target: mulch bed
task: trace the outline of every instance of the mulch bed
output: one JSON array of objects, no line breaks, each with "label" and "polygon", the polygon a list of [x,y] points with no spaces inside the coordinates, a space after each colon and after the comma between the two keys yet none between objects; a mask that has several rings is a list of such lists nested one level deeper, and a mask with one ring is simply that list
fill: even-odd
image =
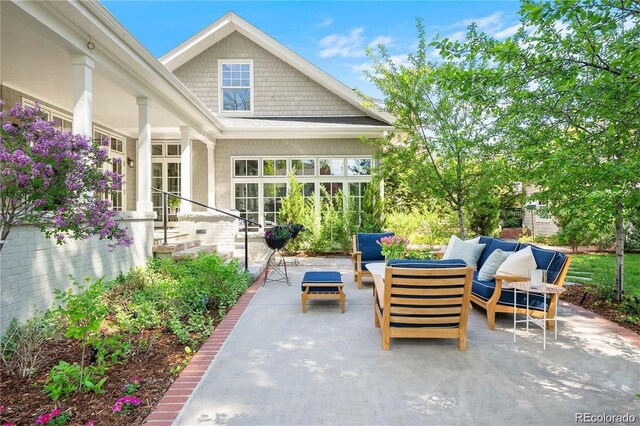
[{"label": "mulch bed", "polygon": [[627,322],[627,315],[620,308],[620,303],[613,301],[609,302],[604,300],[598,299],[593,287],[581,284],[572,284],[570,285],[565,285],[566,291],[560,295],[560,299],[575,305],[580,306],[597,314],[598,315],[618,324],[640,335],[640,324],[636,323]]},{"label": "mulch bed", "polygon": [[[106,374],[107,380],[104,386],[105,394],[85,393],[73,393],[65,402],[58,401],[58,406],[63,412],[68,411],[72,414],[71,425],[83,425],[92,420],[98,425],[140,425],[150,413],[157,402],[169,387],[177,374],[184,366],[188,357],[183,346],[174,335],[161,333],[148,354],[134,356],[125,363],[112,366]],[[61,360],[80,363],[81,359],[81,346],[75,341],[60,341],[46,344],[42,350],[45,362],[35,375],[27,379],[10,375],[0,370],[0,404],[4,406],[4,412],[0,417],[0,425],[9,422],[18,425],[33,425],[39,415],[53,411],[56,405],[42,390],[49,370]],[[141,378],[141,388],[136,394],[143,402],[129,415],[114,415],[112,411],[115,401],[124,395],[121,388],[135,376]]]}]

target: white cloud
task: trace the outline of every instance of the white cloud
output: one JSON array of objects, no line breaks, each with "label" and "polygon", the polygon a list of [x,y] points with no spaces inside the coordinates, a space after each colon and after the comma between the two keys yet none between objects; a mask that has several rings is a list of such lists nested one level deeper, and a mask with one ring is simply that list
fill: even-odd
[{"label": "white cloud", "polygon": [[502,27],[504,24],[503,19],[504,11],[497,11],[492,14],[488,16],[479,18],[470,19],[464,20],[467,21],[466,26],[470,25],[474,21],[478,28],[486,31],[487,30],[495,29],[497,27]]},{"label": "white cloud", "polygon": [[369,43],[369,47],[376,47],[381,44],[388,48],[394,45],[394,40],[392,37],[386,36],[379,36],[375,38]]},{"label": "white cloud", "polygon": [[333,18],[326,18],[317,24],[318,27],[322,28],[331,26],[333,24],[334,20]]},{"label": "white cloud", "polygon": [[452,41],[462,41],[464,40],[466,36],[466,32],[462,31],[458,31],[456,32],[455,32],[446,36],[446,38],[450,39]]},{"label": "white cloud", "polygon": [[[408,59],[408,53],[402,53],[404,54],[393,55],[388,58],[397,66],[412,66]],[[373,71],[372,64],[371,62],[367,62],[363,63],[357,64],[351,67],[352,71],[362,74],[366,71],[370,72]]]},{"label": "white cloud", "polygon": [[494,33],[493,36],[498,39],[502,39],[515,35],[521,26],[519,23],[502,29]]},{"label": "white cloud", "polygon": [[319,44],[322,49],[320,50],[319,55],[322,58],[328,58],[336,56],[347,57],[361,57],[366,55],[363,46],[364,40],[362,34],[365,28],[357,27],[352,29],[350,33],[346,35],[338,34],[332,34],[325,37],[321,40]]},{"label": "white cloud", "polygon": [[365,62],[367,63],[356,64],[358,65],[354,65],[350,68],[356,73],[361,74],[365,72],[371,72],[373,68],[372,67],[372,63],[370,62]]}]

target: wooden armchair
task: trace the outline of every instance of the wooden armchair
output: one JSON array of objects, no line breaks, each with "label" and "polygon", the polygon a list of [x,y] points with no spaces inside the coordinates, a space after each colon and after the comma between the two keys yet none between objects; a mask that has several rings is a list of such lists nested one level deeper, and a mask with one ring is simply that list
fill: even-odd
[{"label": "wooden armchair", "polygon": [[375,288],[374,294],[375,326],[382,329],[382,350],[390,350],[390,338],[458,338],[458,350],[465,351],[467,347],[467,320],[470,307],[470,297],[473,275],[473,268],[466,266],[462,261],[452,260],[450,261],[427,261],[412,263],[391,264],[385,268],[384,280],[378,275],[374,276]]},{"label": "wooden armchair", "polygon": [[362,289],[362,280],[363,276],[369,277],[373,276],[365,267],[367,263],[384,262],[384,257],[381,252],[381,247],[376,243],[380,238],[395,235],[394,233],[359,233],[353,236],[353,246],[352,261],[354,264],[354,281],[356,281],[359,289]]}]

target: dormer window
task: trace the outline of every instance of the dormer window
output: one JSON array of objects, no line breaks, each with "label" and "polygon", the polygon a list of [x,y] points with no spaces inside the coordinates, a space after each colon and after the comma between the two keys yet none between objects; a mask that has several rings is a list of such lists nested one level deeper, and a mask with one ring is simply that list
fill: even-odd
[{"label": "dormer window", "polygon": [[253,60],[219,60],[220,90],[220,113],[249,113],[253,111]]}]

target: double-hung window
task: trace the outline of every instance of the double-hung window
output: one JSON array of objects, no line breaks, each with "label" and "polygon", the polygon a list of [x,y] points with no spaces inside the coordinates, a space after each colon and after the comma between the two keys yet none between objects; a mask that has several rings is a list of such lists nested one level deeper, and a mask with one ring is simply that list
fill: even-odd
[{"label": "double-hung window", "polygon": [[253,112],[253,60],[219,60],[220,112],[223,113],[249,113]]}]

